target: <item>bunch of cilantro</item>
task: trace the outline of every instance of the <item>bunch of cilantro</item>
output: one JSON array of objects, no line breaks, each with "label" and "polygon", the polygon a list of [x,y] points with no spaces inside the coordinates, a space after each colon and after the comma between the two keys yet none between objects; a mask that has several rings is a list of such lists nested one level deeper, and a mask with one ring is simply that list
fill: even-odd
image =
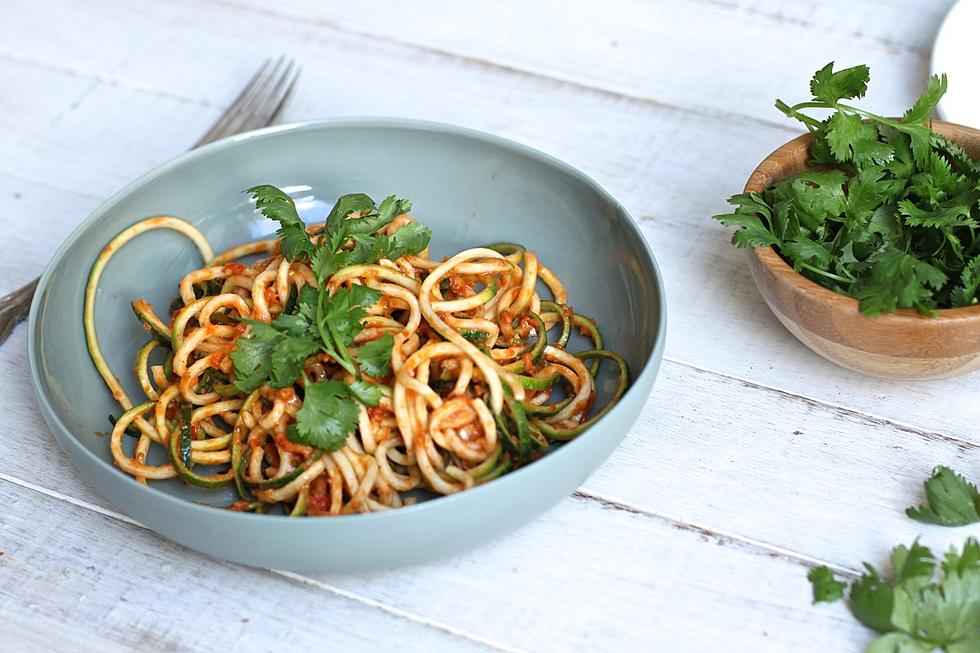
[{"label": "bunch of cilantro", "polygon": [[[774,247],[799,273],[832,290],[859,299],[861,312],[872,316],[909,307],[931,316],[933,309],[966,306],[976,303],[980,279],[980,166],[958,145],[932,131],[926,124],[947,87],[946,77],[933,76],[914,105],[899,119],[885,118],[843,102],[865,96],[870,76],[867,65],[833,71],[833,61],[815,73],[810,83],[812,100],[791,106],[777,99],[776,108],[803,123],[814,137],[809,149],[810,170],[781,180],[761,193],[742,193],[727,200],[737,208],[733,213],[713,217],[726,225],[738,227],[731,240],[739,248]],[[833,112],[822,120],[802,112],[807,109],[821,109]]]},{"label": "bunch of cilantro", "polygon": [[364,193],[340,196],[320,233],[312,240],[290,197],[275,186],[263,185],[246,190],[255,200],[258,211],[279,224],[280,251],[289,261],[308,261],[317,279],[317,287],[306,285],[287,302],[284,312],[270,323],[245,319],[250,332],[238,340],[230,356],[235,368],[234,386],[247,394],[264,385],[274,388],[294,387],[303,375],[303,367],[308,358],[324,352],[353,379],[351,383],[334,379],[312,382],[305,379],[301,389],[303,404],[286,433],[292,441],[332,451],[339,449],[356,427],[361,405],[377,406],[387,387],[373,380],[388,377],[393,338],[388,334],[357,347],[353,346],[368,308],[380,300],[380,292],[362,285],[340,288],[331,294],[326,287],[330,277],[343,267],[376,263],[382,259],[394,260],[408,254],[417,254],[428,246],[432,231],[416,222],[409,222],[390,235],[375,233],[411,208],[410,201],[389,196],[378,206]]},{"label": "bunch of cilantro", "polygon": [[[865,563],[865,573],[851,584],[848,599],[848,607],[857,619],[880,634],[867,649],[867,653],[928,653],[938,648],[948,653],[975,653],[980,650],[980,542],[973,538],[967,538],[961,551],[951,548],[940,563],[941,574],[937,574],[936,559],[929,549],[915,542],[909,547],[900,544],[891,551],[890,560],[893,571],[891,577],[884,577],[871,565]],[[845,584],[835,579],[829,567],[816,567],[807,575],[813,586],[814,601],[832,602],[843,598]]]},{"label": "bunch of cilantro", "polygon": [[[909,547],[901,545],[891,549],[890,561],[894,572],[887,578],[865,562],[865,573],[851,584],[847,606],[859,621],[880,634],[867,649],[869,653],[927,653],[938,648],[948,653],[977,653],[980,649],[980,542],[968,537],[960,553],[953,547],[937,569],[935,557],[929,549],[915,542]],[[906,515],[919,521],[946,526],[963,526],[980,521],[980,493],[974,485],[948,467],[939,466],[925,482],[927,505],[907,508]],[[835,579],[832,570],[825,566],[812,568],[807,577],[811,583],[814,602],[833,602],[844,598],[846,584]]]}]

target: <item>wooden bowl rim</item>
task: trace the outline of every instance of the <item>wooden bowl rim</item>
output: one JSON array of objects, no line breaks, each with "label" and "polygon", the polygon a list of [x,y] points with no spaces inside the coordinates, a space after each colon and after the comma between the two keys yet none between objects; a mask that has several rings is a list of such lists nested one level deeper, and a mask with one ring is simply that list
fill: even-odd
[{"label": "wooden bowl rim", "polygon": [[[799,273],[780,256],[772,246],[750,249],[750,254],[754,256],[762,265],[778,274],[780,278],[794,285],[797,289],[815,296],[817,300],[830,305],[834,308],[860,313],[858,300],[824,287]],[[980,319],[980,304],[971,306],[943,309],[934,309],[935,317],[926,316],[913,309],[902,308],[893,313],[882,313],[872,319],[889,323],[905,323],[911,321],[927,321],[934,324],[937,320],[948,321],[964,321]],[[770,174],[767,164],[786,150],[794,149],[813,140],[813,134],[806,132],[783,144],[763,159],[750,176],[744,187],[744,192],[758,193],[783,177]],[[980,130],[970,127],[937,119],[929,121],[930,127],[937,126],[946,127],[952,132],[968,132],[980,139]],[[949,137],[955,142],[957,138]]]}]

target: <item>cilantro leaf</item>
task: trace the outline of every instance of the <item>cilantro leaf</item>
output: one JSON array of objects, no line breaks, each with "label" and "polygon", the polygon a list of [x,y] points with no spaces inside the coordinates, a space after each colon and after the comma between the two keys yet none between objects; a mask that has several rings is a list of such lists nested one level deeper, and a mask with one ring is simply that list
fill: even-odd
[{"label": "cilantro leaf", "polygon": [[945,574],[963,574],[972,569],[980,569],[980,541],[970,537],[965,541],[962,552],[958,552],[952,545],[946,554],[942,563],[942,568]]},{"label": "cilantro leaf", "polygon": [[974,190],[940,204],[933,209],[928,210],[919,208],[911,200],[905,199],[898,203],[899,212],[904,218],[905,223],[910,226],[943,228],[960,227],[975,227],[980,226],[976,218],[972,215],[974,206],[980,194]]},{"label": "cilantro leaf", "polygon": [[928,312],[933,306],[931,289],[938,290],[945,284],[947,277],[942,271],[929,264],[901,251],[890,245],[885,245],[871,257],[869,275],[857,282],[852,288],[853,296],[860,301],[860,310],[867,315],[876,315],[882,312],[894,312],[898,307],[915,308],[922,312]]},{"label": "cilantro leaf", "polygon": [[[311,266],[318,280],[323,283],[338,270],[351,265],[373,264],[384,258],[394,260],[406,254],[417,254],[428,245],[431,232],[428,228],[411,221],[390,235],[373,233],[412,208],[410,201],[389,195],[375,211],[373,200],[363,195],[342,196],[334,208],[318,246],[311,256]],[[365,214],[360,217],[347,218],[354,210]],[[352,241],[353,249],[345,249]]]},{"label": "cilantro leaf", "polygon": [[271,366],[269,378],[269,385],[274,388],[288,387],[294,384],[302,372],[303,365],[308,358],[320,350],[320,341],[311,337],[284,336],[278,339],[272,351],[271,358]]},{"label": "cilantro leaf", "polygon": [[848,181],[845,215],[851,226],[863,225],[872,217],[874,213],[895,191],[892,184],[883,182],[887,171],[881,166],[872,166],[863,169]]},{"label": "cilantro leaf", "polygon": [[831,570],[826,566],[813,567],[806,577],[812,583],[813,603],[822,602],[834,602],[842,598],[845,587],[845,584],[835,579]]},{"label": "cilantro leaf", "polygon": [[937,466],[931,477],[924,482],[928,506],[910,507],[905,511],[910,518],[923,522],[949,526],[962,526],[980,521],[980,493],[975,486],[946,466]]},{"label": "cilantro leaf", "polygon": [[942,76],[934,75],[928,80],[926,89],[909,110],[904,114],[902,121],[905,123],[921,123],[929,119],[935,112],[938,103],[947,90],[948,84],[947,76],[944,73]]},{"label": "cilantro leaf", "polygon": [[[849,606],[853,615],[865,625],[881,634],[866,650],[878,653],[927,652],[940,648],[947,653],[974,653],[980,643],[980,542],[968,537],[960,553],[952,547],[941,566],[945,576],[934,581],[936,561],[929,549],[914,542],[911,547],[897,546],[892,550],[891,561],[894,568],[894,580],[888,583],[873,567],[865,563],[866,573],[850,585]],[[808,575],[814,587],[814,603],[820,600],[835,600],[839,590],[828,568],[814,568]]]},{"label": "cilantro leaf", "polygon": [[337,379],[306,384],[302,407],[297,411],[296,422],[287,428],[287,437],[294,442],[308,445],[331,451],[335,451],[343,447],[348,437],[356,429],[360,410],[357,403],[351,395],[348,385]]},{"label": "cilantro leaf", "polygon": [[920,588],[904,586],[896,587],[893,621],[896,627],[918,639],[937,645],[946,646],[968,637],[973,638],[980,635],[980,571],[969,570],[963,574],[948,574],[941,583],[928,585]]},{"label": "cilantro leaf", "polygon": [[380,291],[361,285],[355,285],[348,289],[341,287],[326,301],[324,310],[321,316],[321,322],[330,331],[332,344],[344,355],[362,328],[361,321],[366,315],[366,308],[377,303],[381,296]]},{"label": "cilantro leaf", "polygon": [[314,247],[305,229],[305,225],[297,212],[292,198],[275,186],[264,184],[247,189],[245,192],[250,193],[256,202],[256,208],[268,218],[280,223],[280,227],[277,231],[280,241],[280,249],[282,253],[288,260],[292,261],[312,255]]},{"label": "cilantro leaf", "polygon": [[866,626],[879,632],[887,632],[893,629],[891,618],[894,600],[894,590],[891,584],[882,578],[874,567],[865,563],[866,572],[856,581],[851,584],[849,595],[849,607],[853,615]]},{"label": "cilantro leaf", "polygon": [[394,340],[392,334],[384,334],[380,338],[367,342],[354,351],[353,355],[357,359],[359,366],[364,373],[375,378],[386,378],[389,373],[389,366]]},{"label": "cilantro leaf", "polygon": [[815,100],[830,103],[835,103],[842,99],[850,99],[859,98],[865,95],[870,78],[870,68],[865,65],[860,65],[833,72],[834,62],[830,62],[815,73],[810,83],[810,90]]},{"label": "cilantro leaf", "polygon": [[350,236],[357,235],[370,234],[392,222],[394,218],[411,210],[411,202],[406,199],[396,199],[396,196],[392,195],[385,198],[373,214],[354,220],[348,220],[345,225]]},{"label": "cilantro leaf", "polygon": [[793,263],[795,268],[799,269],[799,264],[806,262],[811,262],[821,266],[829,266],[832,259],[832,253],[820,244],[803,236],[799,236],[792,241],[783,243],[780,247],[780,252]]},{"label": "cilantro leaf", "polygon": [[416,222],[408,222],[390,235],[379,237],[383,254],[380,258],[394,260],[406,255],[416,255],[427,247],[431,238],[431,229]]},{"label": "cilantro leaf", "polygon": [[910,548],[900,544],[893,548],[890,555],[890,561],[895,574],[895,584],[910,585],[922,585],[927,584],[933,578],[935,559],[930,549],[921,545],[916,540]]},{"label": "cilantro leaf", "polygon": [[243,392],[250,393],[262,385],[269,376],[272,366],[272,352],[279,337],[279,333],[271,326],[261,322],[251,321],[245,321],[251,328],[249,336],[240,338],[236,341],[236,348],[229,355],[235,366],[236,378],[233,384]]},{"label": "cilantro leaf", "polygon": [[340,222],[344,220],[352,213],[357,212],[364,213],[373,212],[375,208],[375,203],[368,195],[361,193],[354,193],[340,196],[334,205],[326,220],[326,228],[331,229],[337,229]]},{"label": "cilantro leaf", "polygon": [[837,162],[842,163],[853,161],[860,163],[868,162],[881,163],[887,162],[893,155],[891,148],[879,142],[877,130],[873,124],[863,121],[859,115],[837,110],[830,118],[826,128],[826,139],[832,153]]},{"label": "cilantro leaf", "polygon": [[379,405],[382,395],[383,396],[386,388],[380,384],[373,383],[360,379],[349,384],[348,388],[350,393],[361,403],[367,406],[375,406]]},{"label": "cilantro leaf", "polygon": [[909,634],[898,632],[890,632],[877,637],[866,650],[865,653],[931,653],[934,647],[930,643],[922,642],[913,638]]},{"label": "cilantro leaf", "polygon": [[250,326],[249,335],[238,340],[230,356],[235,366],[236,375],[235,386],[244,392],[251,392],[267,381],[271,387],[287,387],[293,384],[302,372],[302,367],[308,357],[320,350],[320,344],[303,317],[296,315],[282,315],[270,324],[251,320],[244,321]]},{"label": "cilantro leaf", "polygon": [[740,228],[732,236],[732,244],[740,248],[746,248],[765,247],[779,244],[780,240],[770,230],[760,217],[764,218],[770,225],[772,221],[772,209],[769,205],[760,195],[753,193],[745,193],[729,197],[728,203],[737,207],[734,213],[712,216],[725,226],[735,226]]}]

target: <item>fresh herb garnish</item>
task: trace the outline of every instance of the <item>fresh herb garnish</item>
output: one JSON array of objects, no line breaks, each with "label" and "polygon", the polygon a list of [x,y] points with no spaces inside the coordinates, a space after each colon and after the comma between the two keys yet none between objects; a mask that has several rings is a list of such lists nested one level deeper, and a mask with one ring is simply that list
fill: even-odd
[{"label": "fresh herb garnish", "polygon": [[905,513],[911,518],[923,522],[947,526],[960,526],[980,522],[980,493],[975,486],[946,466],[937,466],[931,477],[924,482],[927,499],[927,506],[909,507]]},{"label": "fresh herb garnish", "polygon": [[807,576],[812,585],[813,597],[813,603],[824,602],[833,602],[842,598],[843,592],[846,587],[845,583],[836,580],[831,569],[825,566],[819,566],[812,569]]},{"label": "fresh herb garnish", "polygon": [[240,338],[230,356],[235,366],[235,387],[249,393],[265,384],[278,389],[297,384],[308,357],[324,352],[353,378],[350,384],[337,380],[304,383],[303,405],[286,433],[293,441],[333,451],[341,447],[356,426],[361,404],[376,407],[385,389],[365,379],[363,374],[377,379],[388,375],[393,338],[388,334],[354,349],[353,344],[360,331],[367,309],[378,302],[382,293],[366,286],[341,287],[332,293],[326,288],[330,276],[346,266],[378,263],[381,259],[394,260],[408,254],[417,254],[427,247],[431,234],[428,228],[410,221],[391,234],[375,233],[411,208],[411,202],[390,196],[377,206],[366,194],[353,194],[340,197],[332,210],[321,233],[312,239],[291,198],[275,186],[263,185],[249,189],[260,212],[279,223],[280,251],[286,259],[309,261],[317,279],[317,287],[305,286],[287,302],[289,309],[270,323],[245,320],[250,330],[247,336]]},{"label": "fresh herb garnish", "polygon": [[[980,167],[960,146],[933,132],[926,124],[947,87],[946,77],[932,76],[923,94],[901,118],[893,119],[874,114],[844,101],[864,97],[871,73],[866,65],[834,71],[832,62],[815,73],[810,84],[812,100],[791,106],[778,99],[775,106],[786,115],[802,122],[814,137],[809,149],[811,170],[782,180],[760,193],[744,193],[728,199],[736,211],[714,217],[725,225],[738,227],[731,240],[739,248],[774,247],[799,273],[828,288],[859,300],[861,311],[868,316],[910,307],[928,315],[935,309],[977,304],[980,280]],[[832,113],[823,120],[803,112],[810,109],[828,110]]]},{"label": "fresh herb garnish", "polygon": [[[939,565],[930,550],[916,542],[910,547],[898,546],[891,551],[892,576],[887,580],[873,567],[865,562],[866,573],[850,584],[849,608],[857,619],[880,634],[868,648],[869,653],[927,653],[939,648],[949,653],[967,653],[980,650],[980,544],[975,538],[967,538],[961,551],[951,548]],[[842,597],[843,583],[836,581],[828,567],[817,567],[808,576],[813,586],[815,600],[835,600]]]},{"label": "fresh herb garnish", "polygon": [[315,446],[332,452],[343,446],[349,434],[353,432],[358,423],[359,407],[347,384],[337,380],[326,380],[306,384],[303,404],[297,414],[296,422],[287,427],[287,436],[295,442]]}]

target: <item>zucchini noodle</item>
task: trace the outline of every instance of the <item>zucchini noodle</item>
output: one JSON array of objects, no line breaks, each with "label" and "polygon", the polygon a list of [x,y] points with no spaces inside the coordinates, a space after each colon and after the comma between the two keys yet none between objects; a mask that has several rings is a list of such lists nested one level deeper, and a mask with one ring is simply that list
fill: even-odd
[{"label": "zucchini noodle", "polygon": [[[266,384],[247,394],[238,389],[231,353],[251,328],[245,321],[269,322],[292,310],[301,287],[318,285],[308,259],[286,260],[277,239],[242,244],[215,256],[205,236],[189,222],[165,215],[144,220],[122,231],[104,248],[92,266],[85,294],[84,325],[90,357],[123,412],[112,428],[110,451],[116,465],[139,482],[175,478],[202,488],[235,487],[240,497],[230,508],[237,510],[314,516],[381,511],[415,502],[420,490],[446,495],[484,483],[540,457],[554,444],[577,437],[612,407],[629,385],[626,361],[604,347],[596,321],[572,311],[565,286],[534,252],[509,242],[468,249],[442,261],[430,259],[428,248],[415,255],[340,268],[324,284],[329,292],[362,284],[380,292],[380,301],[367,309],[355,347],[390,334],[393,341],[388,378],[369,380],[385,386],[378,406],[359,405],[357,426],[340,449],[329,451],[290,440],[287,428],[296,422],[307,383],[328,380],[353,382],[352,374],[323,351],[306,358],[301,377],[291,387],[275,388]],[[114,253],[138,235],[161,227],[179,232],[197,247],[204,265],[181,278],[168,317],[162,318],[148,302],[136,298],[131,307],[151,339],[135,353],[135,374],[146,400],[134,405],[103,356],[96,331],[94,306],[100,279]],[[593,413],[601,362],[609,361],[618,378],[611,401]],[[593,346],[574,354],[567,349],[574,326]],[[390,236],[414,219],[403,213],[375,233]],[[146,458],[155,451],[164,464],[150,464]],[[314,239],[322,224],[306,229]]]}]

